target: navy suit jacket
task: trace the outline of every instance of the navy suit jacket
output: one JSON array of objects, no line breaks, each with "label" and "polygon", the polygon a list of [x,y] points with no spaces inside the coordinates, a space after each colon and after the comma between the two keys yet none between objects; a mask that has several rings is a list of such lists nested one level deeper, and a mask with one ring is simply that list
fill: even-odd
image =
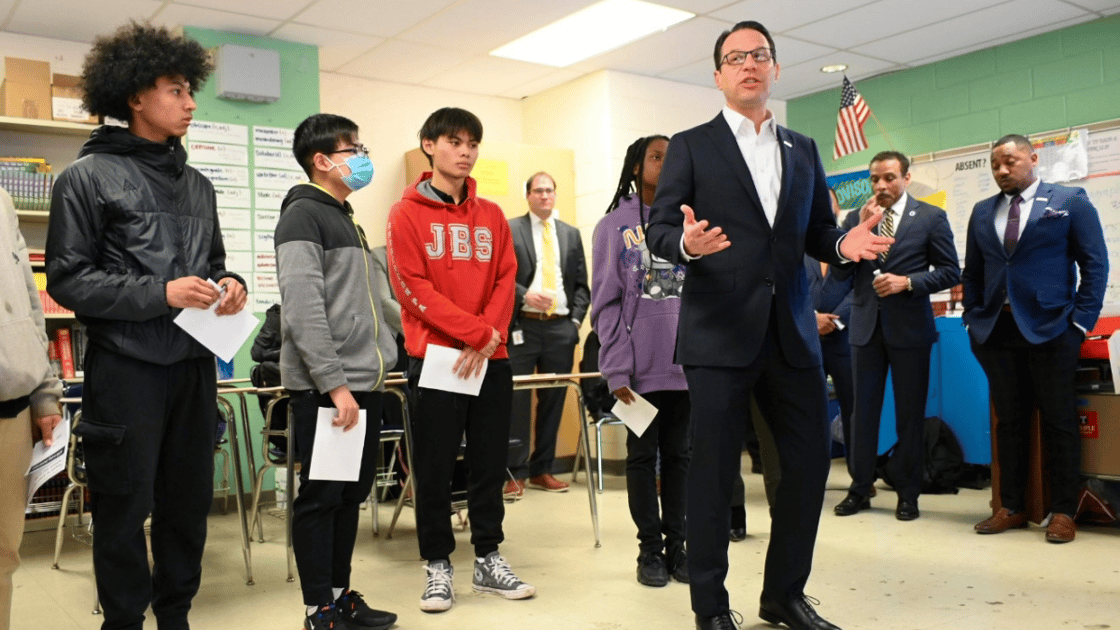
[{"label": "navy suit jacket", "polygon": [[[854,281],[851,344],[858,346],[868,345],[877,323],[881,324],[884,340],[888,346],[904,348],[932,345],[937,337],[929,295],[952,287],[959,283],[960,271],[957,252],[946,211],[909,196],[886,260],[858,261],[852,270],[840,270],[838,274],[851,273]],[[913,289],[879,298],[873,287],[875,270],[910,277]],[[843,226],[850,229],[859,223],[859,211],[853,211],[845,218]]]},{"label": "navy suit jacket", "polygon": [[[579,230],[557,219],[555,222],[563,286],[570,314],[569,318],[582,322],[590,306],[590,292],[584,251]],[[509,220],[517,263],[515,307],[513,320],[511,326],[515,325],[521,313],[525,294],[533,281],[536,265],[535,251],[530,218],[530,214],[526,214]]]},{"label": "navy suit jacket", "polygon": [[1003,193],[976,203],[969,221],[963,282],[963,319],[973,340],[982,344],[988,339],[1004,302],[1009,298],[1013,316],[1023,336],[1032,344],[1039,344],[1055,338],[1075,322],[1087,331],[1093,329],[1103,304],[1108,274],[1108,257],[1099,215],[1083,190],[1040,181],[1026,225],[1013,252],[1009,256],[994,226],[994,213]]},{"label": "navy suit jacket", "polygon": [[822,275],[820,262],[806,255],[804,259],[808,280],[812,306],[816,312],[838,315],[845,328],[850,325],[853,281],[850,274],[839,274],[831,268],[827,276]]},{"label": "navy suit jacket", "polygon": [[[779,126],[777,130],[782,168],[778,206],[773,228],[766,219],[752,177],[730,127],[721,113],[709,122],[676,134],[671,140],[662,169],[646,235],[650,251],[675,263],[687,263],[680,314],[675,359],[681,365],[716,367],[747,367],[757,358],[767,333],[772,304],[777,317],[776,337],[789,364],[801,369],[821,365],[821,352],[803,259],[805,253],[836,266],[842,264],[835,248],[843,235],[836,225],[818,148],[812,139]],[[685,262],[680,249],[683,226],[682,203],[692,207],[697,218],[723,229],[732,244],[727,250]]]}]

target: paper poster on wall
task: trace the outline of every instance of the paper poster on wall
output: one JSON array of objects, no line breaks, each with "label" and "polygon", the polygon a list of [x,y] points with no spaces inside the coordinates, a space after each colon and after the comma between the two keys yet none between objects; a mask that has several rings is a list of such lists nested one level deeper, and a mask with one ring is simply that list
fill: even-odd
[{"label": "paper poster on wall", "polygon": [[287,190],[270,190],[257,188],[255,191],[255,208],[269,210],[280,210],[283,200],[287,194]]},{"label": "paper poster on wall", "polygon": [[256,189],[288,190],[293,186],[306,180],[306,176],[301,172],[287,171],[271,169],[263,169],[257,168],[254,173],[255,185]]},{"label": "paper poster on wall", "polygon": [[294,129],[262,126],[253,126],[253,139],[254,145],[284,148],[291,149],[294,139]]},{"label": "paper poster on wall", "polygon": [[195,119],[191,122],[187,134],[189,140],[199,142],[213,142],[244,145],[248,144],[248,126],[230,123],[223,123],[211,121],[204,121]]},{"label": "paper poster on wall", "polygon": [[228,208],[218,207],[217,212],[219,224],[222,228],[235,229],[243,229],[247,230],[252,228],[251,221],[252,216],[250,211],[244,209]]},{"label": "paper poster on wall", "polygon": [[478,159],[472,172],[472,176],[477,180],[477,196],[487,197],[504,196],[508,194],[508,162],[499,160]]},{"label": "paper poster on wall", "polygon": [[1032,143],[1039,158],[1035,173],[1038,178],[1048,182],[1060,183],[1084,179],[1089,174],[1089,165],[1087,149],[1088,131],[1084,129],[1078,129],[1068,132],[1032,139]]},{"label": "paper poster on wall", "polygon": [[228,245],[226,253],[225,268],[229,271],[245,276],[253,271],[253,258],[251,252],[241,251],[229,251]]},{"label": "paper poster on wall", "polygon": [[199,172],[205,176],[216,186],[225,186],[248,187],[250,184],[249,172],[247,167],[201,164],[192,164]]},{"label": "paper poster on wall", "polygon": [[255,230],[268,230],[274,232],[279,218],[279,212],[271,210],[255,210],[254,215]]},{"label": "paper poster on wall", "polygon": [[869,173],[868,169],[835,175],[827,177],[827,183],[837,194],[838,203],[842,209],[853,209],[862,207],[871,196],[871,189],[869,179]]},{"label": "paper poster on wall", "polygon": [[256,293],[250,297],[252,297],[251,303],[253,307],[254,312],[265,312],[274,304],[279,304],[281,300],[279,293]]},{"label": "paper poster on wall", "polygon": [[273,273],[254,273],[254,280],[255,292],[262,293],[279,293],[278,277]]},{"label": "paper poster on wall", "polygon": [[190,141],[188,148],[191,164],[198,163],[225,164],[225,165],[248,166],[248,147],[226,144]]},{"label": "paper poster on wall", "polygon": [[251,207],[251,199],[250,190],[246,188],[214,186],[218,206],[228,208],[247,208]]},{"label": "paper poster on wall", "polygon": [[275,253],[258,251],[254,255],[254,271],[258,273],[268,273],[275,274],[277,269]]},{"label": "paper poster on wall", "polygon": [[1120,128],[1107,131],[1094,133],[1086,142],[1089,165],[1089,177],[1097,177],[1111,175],[1120,175]]},{"label": "paper poster on wall", "polygon": [[226,229],[222,227],[222,235],[224,246],[227,251],[252,251],[252,232],[247,230],[240,230]]},{"label": "paper poster on wall", "polygon": [[303,172],[299,164],[290,150],[285,149],[263,148],[258,147],[254,149],[254,166],[258,168],[270,168]]},{"label": "paper poster on wall", "polygon": [[274,251],[274,234],[270,231],[255,231],[255,251]]}]

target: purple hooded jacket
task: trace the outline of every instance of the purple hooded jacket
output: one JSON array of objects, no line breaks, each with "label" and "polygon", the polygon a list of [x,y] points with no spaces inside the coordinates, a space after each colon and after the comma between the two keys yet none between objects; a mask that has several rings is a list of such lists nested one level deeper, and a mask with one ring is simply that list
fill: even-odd
[{"label": "purple hooded jacket", "polygon": [[638,194],[621,199],[618,207],[600,220],[594,232],[591,324],[600,340],[599,368],[612,392],[625,386],[639,393],[666,390],[686,390],[687,386],[682,367],[673,362],[680,306],[680,292],[685,276],[685,267],[652,256],[646,245],[643,224],[648,219],[649,207],[641,207]]}]

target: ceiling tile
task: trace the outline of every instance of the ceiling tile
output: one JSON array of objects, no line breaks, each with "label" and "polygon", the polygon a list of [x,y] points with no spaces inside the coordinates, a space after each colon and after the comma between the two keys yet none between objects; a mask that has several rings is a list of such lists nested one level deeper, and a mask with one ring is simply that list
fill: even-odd
[{"label": "ceiling tile", "polygon": [[1085,15],[1085,11],[1064,3],[1051,0],[1014,0],[1005,3],[908,32],[898,34],[853,48],[857,52],[871,56],[903,63],[907,63],[943,53],[947,49],[958,49],[971,47],[984,48],[991,46],[994,34],[1001,33],[1015,34],[1042,27],[1052,28],[1054,23]]},{"label": "ceiling tile", "polygon": [[346,31],[383,37],[391,37],[411,27],[420,21],[444,9],[456,0],[320,0],[292,19],[297,23],[334,29],[344,25]]},{"label": "ceiling tile", "polygon": [[192,26],[216,30],[263,36],[273,31],[281,22],[276,20],[172,3],[168,5],[151,20],[153,24],[166,26],[170,28],[181,26]]},{"label": "ceiling tile", "polygon": [[958,56],[971,52],[1027,38],[1036,35],[1097,19],[1093,13],[1086,13],[1080,16],[1034,28],[1029,30],[978,43],[962,48],[946,51],[917,60],[908,64],[912,66],[926,65],[933,62]]},{"label": "ceiling tile", "polygon": [[735,0],[648,0],[659,4],[699,14],[707,14],[735,3]]},{"label": "ceiling tile", "polygon": [[384,42],[369,52],[342,66],[336,71],[340,73],[366,78],[410,84],[420,84],[443,70],[454,65],[458,60],[448,51],[418,44],[391,39]]},{"label": "ceiling tile", "polygon": [[230,0],[183,0],[180,4],[219,10],[234,10],[238,13],[260,17],[282,20],[290,19],[316,0],[277,0],[241,2],[232,5]]},{"label": "ceiling tile", "polygon": [[496,95],[534,80],[540,79],[555,72],[554,68],[541,65],[495,57],[485,54],[481,54],[453,67],[447,65],[445,70],[422,82],[426,86],[479,94]]},{"label": "ceiling tile", "polygon": [[618,49],[613,50],[572,65],[570,69],[585,72],[607,69],[628,71],[646,75],[656,75],[664,71],[675,68],[695,60],[699,54],[704,54],[714,43],[719,34],[728,27],[726,23],[706,17],[696,17]]},{"label": "ceiling tile", "polygon": [[[824,55],[836,52],[835,48],[779,35],[772,35],[777,53],[777,59],[782,67],[796,65],[808,60],[817,58]],[[712,44],[714,47],[714,39]]]},{"label": "ceiling tile", "polygon": [[656,75],[661,78],[707,87],[714,87],[714,63],[712,58],[707,57]]},{"label": "ceiling tile", "polygon": [[510,98],[519,99],[534,95],[578,78],[582,75],[574,71],[563,69],[552,69],[552,73],[540,78],[504,91],[499,96]]},{"label": "ceiling tile", "polygon": [[18,4],[4,29],[12,32],[77,42],[92,42],[95,37],[109,34],[132,19],[147,21],[164,4],[159,0],[84,0],[79,3],[69,0],[26,0]]},{"label": "ceiling tile", "polygon": [[839,88],[843,75],[839,73],[826,74],[820,71],[821,66],[836,63],[844,63],[848,65],[847,76],[853,81],[880,74],[890,69],[897,68],[897,64],[844,51],[832,54],[789,67],[783,66],[778,80],[774,85],[771,97],[786,100],[799,96],[831,88]]},{"label": "ceiling tile", "polygon": [[333,71],[385,41],[384,38],[344,33],[311,26],[289,23],[272,32],[272,36],[284,40],[313,45],[319,47],[319,68],[326,71]]},{"label": "ceiling tile", "polygon": [[424,20],[399,34],[397,38],[451,50],[457,50],[467,55],[475,53],[485,53],[594,3],[597,0],[551,0],[547,2],[527,2],[523,0],[468,0],[454,5]]},{"label": "ceiling tile", "polygon": [[878,39],[882,32],[898,34],[998,4],[1005,0],[940,0],[936,2],[906,3],[904,9],[896,0],[882,0],[788,31],[787,35],[840,48],[847,48]]},{"label": "ceiling tile", "polygon": [[773,33],[784,32],[810,22],[848,11],[859,6],[869,4],[872,0],[797,0],[796,8],[791,7],[790,0],[745,0],[719,10],[710,12],[710,16],[733,23],[745,20],[754,20],[760,22]]},{"label": "ceiling tile", "polygon": [[1120,3],[1115,0],[1064,0],[1066,3],[1094,11],[1099,11],[1105,14],[1115,13],[1120,11]]}]

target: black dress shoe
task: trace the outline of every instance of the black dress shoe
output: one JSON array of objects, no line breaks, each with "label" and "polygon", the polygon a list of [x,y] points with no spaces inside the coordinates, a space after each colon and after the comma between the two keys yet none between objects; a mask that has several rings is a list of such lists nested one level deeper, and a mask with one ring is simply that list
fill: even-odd
[{"label": "black dress shoe", "polygon": [[846,516],[853,515],[862,510],[869,509],[871,506],[869,498],[849,492],[845,499],[834,507],[835,514],[839,516]]},{"label": "black dress shoe", "polygon": [[739,630],[739,626],[733,618],[730,611],[712,617],[708,617],[700,615],[695,615],[696,630]]},{"label": "black dress shoe", "polygon": [[747,537],[747,532],[745,527],[738,528],[732,527],[729,531],[729,540],[732,542],[739,542],[743,540]]},{"label": "black dress shoe", "polygon": [[637,577],[637,581],[643,585],[655,587],[661,587],[666,586],[669,582],[669,573],[664,555],[659,552],[643,552],[638,556]]},{"label": "black dress shoe", "polygon": [[910,521],[919,518],[920,512],[916,503],[904,500],[900,500],[897,505],[895,514],[897,519],[901,521]]},{"label": "black dress shoe", "polygon": [[759,617],[772,624],[784,624],[792,630],[841,630],[840,628],[820,617],[814,609],[808,597],[804,596],[796,597],[782,603],[763,597],[760,606]]}]

